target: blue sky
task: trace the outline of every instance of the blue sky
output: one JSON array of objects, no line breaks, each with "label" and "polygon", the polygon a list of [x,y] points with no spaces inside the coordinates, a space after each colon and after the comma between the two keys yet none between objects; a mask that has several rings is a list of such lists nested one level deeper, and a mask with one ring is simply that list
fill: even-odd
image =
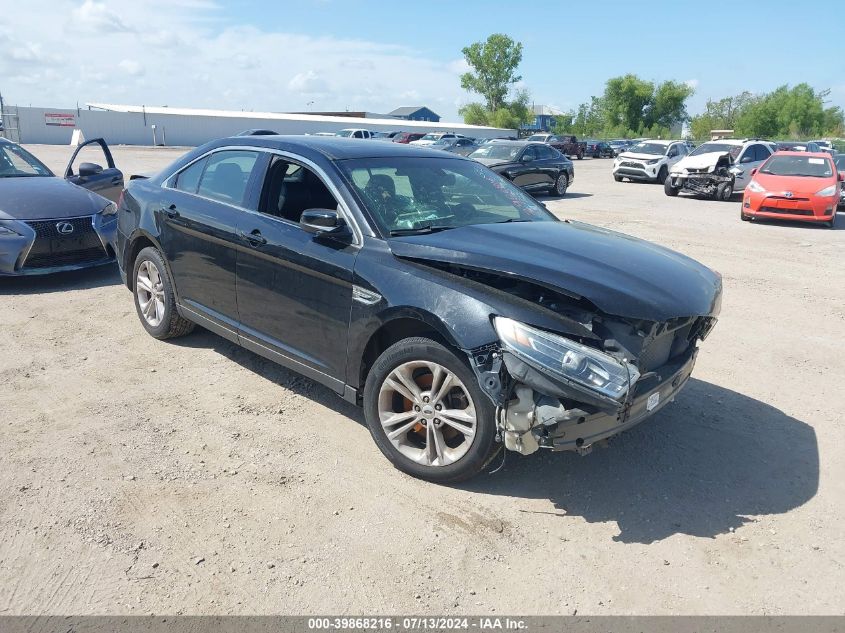
[{"label": "blue sky", "polygon": [[8,102],[61,107],[79,102],[135,103],[255,110],[361,109],[380,112],[402,105],[427,104],[448,119],[455,119],[459,105],[474,98],[460,90],[461,48],[494,32],[504,32],[524,44],[523,82],[536,102],[569,109],[601,92],[606,78],[631,72],[647,79],[689,81],[697,90],[689,104],[692,114],[701,110],[707,100],[748,90],[758,92],[804,81],[819,89],[831,88],[830,102],[845,107],[845,42],[842,36],[845,4],[841,0],[710,2],[705,5],[674,1],[537,3],[460,0],[411,3],[368,0],[224,1],[202,0],[29,0],[14,11],[0,11],[0,88]]}]

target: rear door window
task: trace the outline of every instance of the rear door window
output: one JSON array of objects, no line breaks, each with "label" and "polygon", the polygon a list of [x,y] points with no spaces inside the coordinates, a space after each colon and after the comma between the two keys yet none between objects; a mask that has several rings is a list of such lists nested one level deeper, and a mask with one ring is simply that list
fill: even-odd
[{"label": "rear door window", "polygon": [[202,175],[197,193],[202,196],[225,203],[244,207],[248,183],[259,154],[258,152],[243,150],[226,150],[212,154]]},{"label": "rear door window", "polygon": [[190,193],[196,193],[198,188],[199,182],[209,158],[205,157],[189,166],[178,174],[175,183],[176,189]]}]

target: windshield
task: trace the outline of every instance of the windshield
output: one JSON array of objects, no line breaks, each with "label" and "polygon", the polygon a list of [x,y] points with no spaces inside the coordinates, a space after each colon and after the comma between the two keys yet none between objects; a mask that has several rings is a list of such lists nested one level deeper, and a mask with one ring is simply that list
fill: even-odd
[{"label": "windshield", "polygon": [[374,158],[347,160],[338,162],[373,219],[385,233],[395,235],[414,233],[424,233],[470,225],[518,221],[556,221],[555,217],[529,195],[480,164],[471,161],[422,157],[402,158]]},{"label": "windshield", "polygon": [[335,135],[339,137],[348,137],[352,136],[353,132],[353,130],[342,130],[335,133]]},{"label": "windshield", "polygon": [[721,153],[729,153],[732,159],[736,159],[741,151],[743,146],[736,144],[714,142],[708,142],[700,145],[688,155],[693,156],[716,152]]},{"label": "windshield", "polygon": [[549,138],[548,135],[540,134],[530,135],[526,140],[531,141],[544,142]]},{"label": "windshield", "polygon": [[470,158],[497,159],[511,160],[516,158],[522,146],[514,146],[501,143],[491,143],[481,147],[470,154]]},{"label": "windshield", "polygon": [[47,167],[31,154],[19,146],[11,144],[0,144],[0,178],[13,177],[30,177],[53,176],[53,173]]},{"label": "windshield", "polygon": [[833,174],[833,168],[830,160],[823,158],[819,158],[808,156],[785,156],[773,155],[761,168],[759,172],[779,176],[820,177],[831,177]]},{"label": "windshield", "polygon": [[845,154],[841,154],[836,156],[834,160],[837,170],[841,172],[845,172]]},{"label": "windshield", "polygon": [[642,142],[632,146],[629,151],[633,153],[637,153],[655,155],[663,155],[666,153],[668,146],[663,144],[657,143]]},{"label": "windshield", "polygon": [[420,140],[430,140],[435,141],[440,139],[441,135],[432,133],[431,133],[423,135]]}]

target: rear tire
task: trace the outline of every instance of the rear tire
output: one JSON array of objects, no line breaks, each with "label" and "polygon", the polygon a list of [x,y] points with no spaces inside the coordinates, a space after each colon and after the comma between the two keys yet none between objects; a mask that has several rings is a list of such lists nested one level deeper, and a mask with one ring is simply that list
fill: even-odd
[{"label": "rear tire", "polygon": [[569,182],[568,175],[562,171],[558,176],[551,190],[553,194],[559,197],[564,197],[567,191]]},{"label": "rear tire", "polygon": [[380,355],[367,376],[364,392],[364,410],[366,422],[377,446],[396,468],[414,477],[437,483],[453,483],[465,480],[479,473],[502,447],[495,440],[495,406],[481,389],[475,375],[465,361],[441,344],[427,338],[410,338],[395,343]]},{"label": "rear tire", "polygon": [[664,181],[664,191],[667,196],[674,197],[678,196],[680,189],[679,187],[674,187],[672,184],[672,179],[668,175]]},{"label": "rear tire", "polygon": [[163,257],[156,248],[146,247],[139,252],[133,267],[132,288],[136,310],[143,326],[150,335],[157,339],[162,340],[187,335],[196,325],[180,316],[176,307],[173,285]]}]

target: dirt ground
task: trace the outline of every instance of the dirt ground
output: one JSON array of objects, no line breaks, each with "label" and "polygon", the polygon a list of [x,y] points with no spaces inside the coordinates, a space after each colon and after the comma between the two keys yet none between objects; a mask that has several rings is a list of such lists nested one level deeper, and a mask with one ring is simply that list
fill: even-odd
[{"label": "dirt ground", "polygon": [[[378,613],[455,614],[843,614],[845,577],[845,467],[845,216],[837,229],[739,222],[739,204],[666,197],[660,186],[612,182],[609,159],[576,161],[576,180],[565,200],[548,199],[553,212],[652,240],[687,254],[723,273],[725,290],[721,320],[702,348],[694,377],[681,395],[654,418],[588,456],[542,452],[526,458],[510,453],[502,471],[454,488],[427,484],[396,472],[375,448],[359,411],[327,390],[203,330],[173,342],[158,342],[145,334],[115,268],[0,282],[0,614],[254,614]],[[115,159],[127,173],[160,168],[178,155],[179,150],[118,147]],[[63,170],[69,147],[30,147],[55,170]]]}]

